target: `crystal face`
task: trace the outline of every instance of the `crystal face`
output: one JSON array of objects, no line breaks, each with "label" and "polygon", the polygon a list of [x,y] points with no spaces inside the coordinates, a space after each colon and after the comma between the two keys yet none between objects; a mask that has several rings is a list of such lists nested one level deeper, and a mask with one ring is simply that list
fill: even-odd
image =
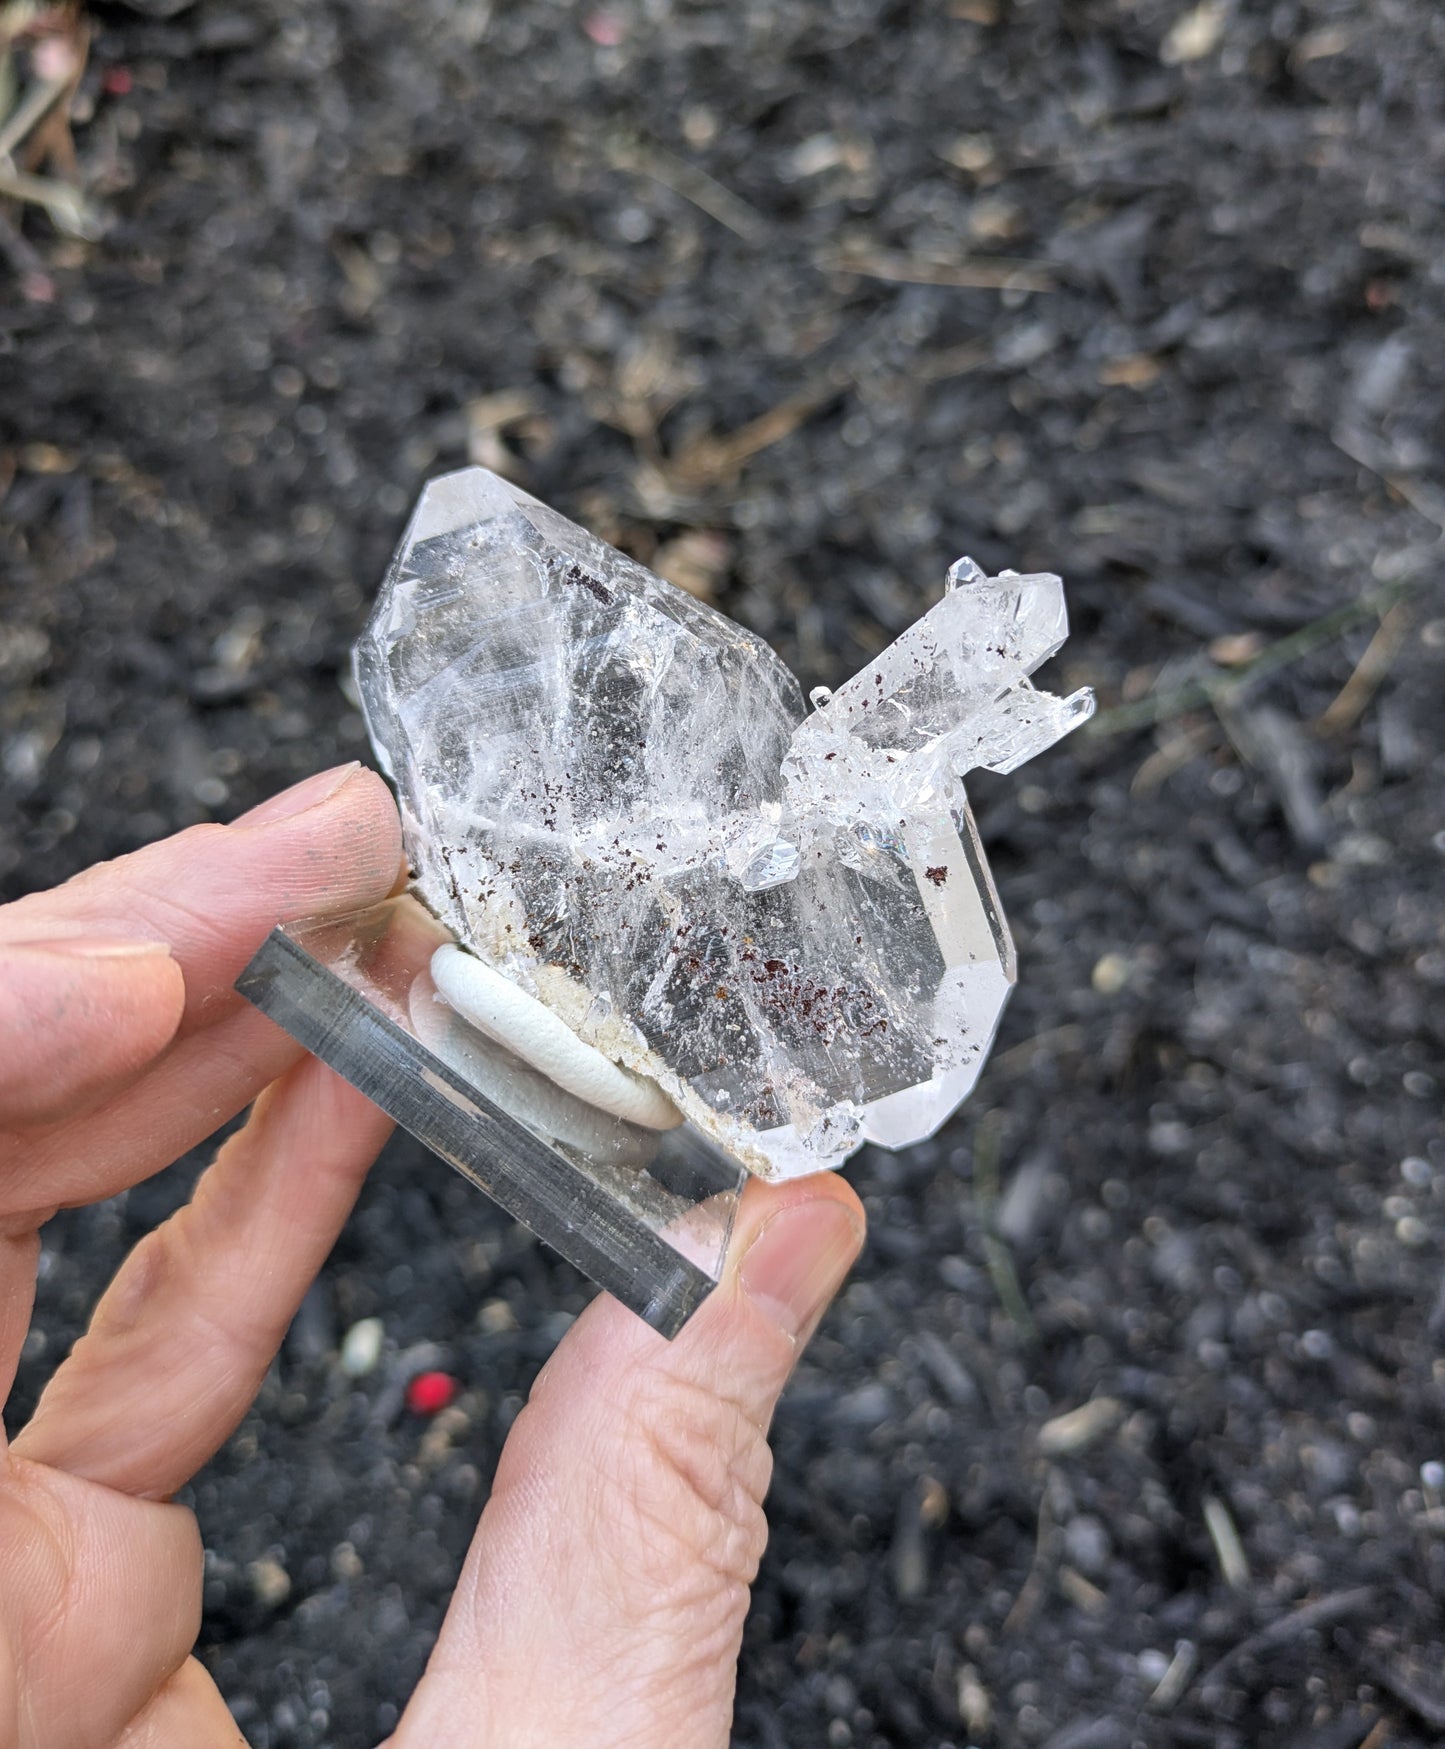
[{"label": "crystal face", "polygon": [[1008,773],[1092,714],[1087,689],[1062,700],[1033,688],[1027,677],[1067,636],[1062,584],[1053,575],[987,577],[966,559],[950,570],[945,597],[860,673],[808,711],[795,678],[766,643],[496,476],[476,467],[434,481],[425,489],[355,654],[361,701],[378,755],[397,786],[418,893],[467,948],[538,999],[611,1060],[656,1080],[690,1120],[761,1176],[780,1177],[837,1165],[866,1140],[898,1148],[932,1133],[973,1087],[1015,974],[1013,949],[960,779],[973,767]]}]

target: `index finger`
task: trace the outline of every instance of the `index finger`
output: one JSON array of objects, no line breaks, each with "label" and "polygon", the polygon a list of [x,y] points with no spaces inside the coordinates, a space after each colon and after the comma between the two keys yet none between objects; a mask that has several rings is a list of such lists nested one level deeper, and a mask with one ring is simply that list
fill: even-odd
[{"label": "index finger", "polygon": [[30,1134],[9,1137],[0,1196],[0,1215],[97,1199],[147,1176],[208,1136],[302,1055],[300,1048],[233,993],[232,982],[273,925],[308,914],[359,909],[378,902],[394,889],[400,867],[400,827],[388,791],[375,774],[353,768],[321,775],[234,826],[201,826],[91,871],[53,892],[34,895],[0,912],[0,943],[103,936],[165,941],[184,978],[184,1015],[172,1044],[99,1107]]},{"label": "index finger", "polygon": [[377,902],[393,888],[400,864],[400,830],[394,805],[381,779],[354,762],[307,779],[228,826],[204,824],[83,872],[65,884],[0,908],[0,945],[75,936],[147,939],[165,943],[184,974],[187,998],[181,1033],[240,1005],[230,986],[273,925],[310,914],[335,913]]}]

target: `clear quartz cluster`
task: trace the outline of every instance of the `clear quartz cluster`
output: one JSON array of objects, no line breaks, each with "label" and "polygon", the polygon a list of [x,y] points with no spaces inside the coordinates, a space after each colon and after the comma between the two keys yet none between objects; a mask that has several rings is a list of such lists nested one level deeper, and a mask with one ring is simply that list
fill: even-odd
[{"label": "clear quartz cluster", "polygon": [[1027,678],[1066,638],[1062,583],[1052,575],[987,577],[966,558],[951,569],[944,598],[854,678],[807,709],[794,676],[762,640],[603,543],[498,476],[472,467],[426,487],[355,654],[360,696],[375,746],[399,793],[418,893],[466,947],[541,1001],[610,1059],[656,1080],[691,1119],[760,1175],[779,1178],[839,1164],[866,1140],[897,1148],[930,1135],[973,1087],[1015,974],[1013,949],[960,779],[975,766],[1008,773],[1091,715],[1088,690],[1061,699],[1034,689]]}]

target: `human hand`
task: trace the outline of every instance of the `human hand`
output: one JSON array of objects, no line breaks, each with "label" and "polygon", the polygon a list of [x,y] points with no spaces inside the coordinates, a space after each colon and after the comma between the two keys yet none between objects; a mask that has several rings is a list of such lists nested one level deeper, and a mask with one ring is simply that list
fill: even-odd
[{"label": "human hand", "polygon": [[[200,1617],[201,1545],[192,1515],[167,1501],[239,1423],[390,1126],[373,1107],[232,994],[231,981],[276,920],[373,904],[394,888],[400,860],[395,814],[380,781],[353,768],[315,777],[235,824],[194,830],[0,910],[0,1393],[9,1392],[32,1302],[40,1226],[54,1208],[104,1197],[160,1169],[258,1096],[252,1115],[202,1178],[191,1203],[138,1246],[102,1300],[89,1331],[47,1387],[33,1420],[0,1455],[0,1749],[198,1749],[243,1742],[212,1681],[190,1652]],[[670,1347],[606,1298],[593,1305],[563,1342],[510,1436],[481,1526],[429,1669],[393,1742],[526,1746],[725,1744],[747,1589],[762,1550],[767,1421],[795,1356],[861,1243],[861,1208],[832,1177],[776,1188],[749,1186],[725,1283]]]},{"label": "human hand", "polygon": [[508,1436],[483,1516],[428,1668],[387,1749],[724,1749],[729,1741],[737,1663],[750,1589],[767,1538],[762,1503],[771,1476],[768,1424],[795,1361],[856,1257],[865,1234],[862,1205],[841,1177],[826,1173],[776,1186],[752,1181],[742,1197],[724,1280],[671,1344],[665,1342],[607,1295],[595,1300],[561,1342]]}]

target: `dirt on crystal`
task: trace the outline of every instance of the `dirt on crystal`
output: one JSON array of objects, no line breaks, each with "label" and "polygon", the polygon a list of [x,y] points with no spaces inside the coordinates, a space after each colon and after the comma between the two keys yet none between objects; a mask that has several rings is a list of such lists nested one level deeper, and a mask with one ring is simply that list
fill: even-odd
[{"label": "dirt on crystal", "polygon": [[[755,3],[332,0],[305,7],[99,7],[74,135],[104,235],[82,242],[11,206],[0,214],[0,885],[12,897],[367,750],[345,679],[348,647],[421,480],[471,457],[519,481],[768,637],[810,687],[851,674],[934,598],[953,558],[1066,575],[1075,628],[1052,684],[1099,688],[1098,722],[1013,778],[974,785],[981,827],[1019,943],[1022,980],[976,1097],[933,1143],[849,1168],[872,1217],[867,1256],[803,1362],[777,1421],[771,1538],[745,1640],[735,1734],[741,1749],[1045,1744],[1051,1749],[1412,1749],[1445,1731],[1445,1134],[1445,828],[1440,543],[1445,517],[1445,16],[1431,0],[949,0],[771,0]],[[188,1492],[208,1544],[203,1655],[257,1749],[360,1743],[387,1730],[422,1666],[505,1435],[535,1372],[588,1296],[584,1282],[417,1148],[387,1152],[240,1433]],[[11,1413],[22,1417],[125,1249],[188,1192],[198,1160],[48,1229],[37,1316]],[[433,1421],[407,1408],[407,1383],[440,1369],[462,1389]]]}]

